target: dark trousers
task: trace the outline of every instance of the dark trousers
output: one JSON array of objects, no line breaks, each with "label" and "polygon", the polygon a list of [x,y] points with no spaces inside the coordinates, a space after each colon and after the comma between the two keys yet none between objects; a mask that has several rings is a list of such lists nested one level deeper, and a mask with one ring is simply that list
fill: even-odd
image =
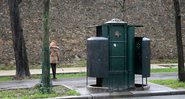
[{"label": "dark trousers", "polygon": [[56,78],[56,63],[51,63],[52,72],[53,74],[53,78]]}]

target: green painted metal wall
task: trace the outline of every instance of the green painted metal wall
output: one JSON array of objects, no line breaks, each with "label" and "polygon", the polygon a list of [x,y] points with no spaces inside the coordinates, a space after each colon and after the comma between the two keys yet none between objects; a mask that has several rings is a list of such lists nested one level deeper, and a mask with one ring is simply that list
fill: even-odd
[{"label": "green painted metal wall", "polygon": [[134,83],[135,79],[134,74],[134,50],[134,36],[135,30],[134,32],[135,27],[131,26],[130,26],[126,23],[106,23],[108,24],[103,24],[100,31],[101,31],[100,35],[99,36],[107,37],[109,40],[109,76],[105,78],[103,78],[102,85],[108,87],[112,89],[121,90],[127,89],[131,87],[134,87]]}]

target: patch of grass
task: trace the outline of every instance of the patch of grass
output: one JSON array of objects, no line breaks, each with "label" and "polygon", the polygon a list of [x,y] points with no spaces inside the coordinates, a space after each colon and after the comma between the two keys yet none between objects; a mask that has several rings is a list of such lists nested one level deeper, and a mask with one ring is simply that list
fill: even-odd
[{"label": "patch of grass", "polygon": [[75,96],[73,95],[78,96],[81,94],[74,90],[70,90],[66,92],[65,95],[66,96],[73,96],[71,95]]},{"label": "patch of grass", "polygon": [[2,76],[4,77],[0,77],[0,82],[4,82],[11,81],[13,77],[9,76]]},{"label": "patch of grass", "polygon": [[73,95],[73,96],[76,95],[80,95],[79,93],[73,90],[69,90],[69,89],[63,86],[55,86],[51,89],[53,90],[51,94],[43,94],[40,92],[39,92],[38,88],[23,89],[9,90],[0,91],[0,99],[29,99],[44,98],[55,97],[59,97]]},{"label": "patch of grass", "polygon": [[[56,76],[58,79],[63,78],[76,78],[85,77],[86,75],[86,73],[77,73],[75,74],[57,74]],[[40,79],[41,77],[41,75],[33,75],[32,74],[31,79]],[[52,77],[52,75],[49,76]]]},{"label": "patch of grass", "polygon": [[154,73],[169,72],[177,72],[179,70],[176,68],[161,68],[157,69],[151,69],[151,72]]},{"label": "patch of grass", "polygon": [[149,82],[155,83],[158,84],[167,86],[175,89],[180,88],[185,88],[185,82],[180,82],[177,80],[171,79],[167,79],[169,80],[150,80]]},{"label": "patch of grass", "polygon": [[[76,78],[85,77],[86,75],[86,73],[77,73],[75,74],[58,74],[55,76],[59,79],[62,78]],[[0,77],[0,82],[2,82],[13,81],[12,77],[13,78],[12,76],[2,76],[4,77]],[[32,75],[30,79],[40,79],[41,77],[41,75]],[[51,76],[52,78],[52,75]]]},{"label": "patch of grass", "polygon": [[58,74],[57,77],[60,78],[76,78],[85,77],[86,75],[86,73],[78,73],[74,74]]}]

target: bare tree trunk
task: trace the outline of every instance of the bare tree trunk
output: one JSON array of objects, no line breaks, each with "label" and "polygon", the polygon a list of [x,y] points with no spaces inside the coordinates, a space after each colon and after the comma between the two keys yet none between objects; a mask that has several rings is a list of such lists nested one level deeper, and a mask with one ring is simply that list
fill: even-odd
[{"label": "bare tree trunk", "polygon": [[177,49],[178,53],[178,75],[179,81],[185,81],[185,75],[184,64],[183,47],[182,40],[181,25],[181,18],[180,9],[179,0],[173,0],[175,12],[175,20],[176,34]]},{"label": "bare tree trunk", "polygon": [[22,0],[8,0],[10,13],[10,18],[12,34],[13,45],[15,57],[16,65],[16,79],[24,79],[25,77],[29,77],[30,75],[29,67],[28,64],[28,60],[26,50],[25,41],[24,39],[22,26],[20,16],[19,8],[19,4],[20,4]]},{"label": "bare tree trunk", "polygon": [[49,21],[49,8],[50,0],[44,0],[44,8],[43,23],[44,34],[43,41],[42,56],[42,72],[41,87],[42,85],[41,90],[41,92],[44,93],[51,93],[51,87],[52,89],[51,85],[52,85],[50,78],[50,62],[49,47],[49,23],[48,25]]}]

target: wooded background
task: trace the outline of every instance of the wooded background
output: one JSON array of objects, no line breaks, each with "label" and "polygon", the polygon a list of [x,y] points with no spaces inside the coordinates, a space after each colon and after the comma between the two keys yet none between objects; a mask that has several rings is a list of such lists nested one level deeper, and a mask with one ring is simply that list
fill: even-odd
[{"label": "wooded background", "polygon": [[[99,25],[114,18],[119,18],[129,23],[129,24],[144,25],[144,27],[136,29],[136,36],[144,36],[150,38],[151,40],[152,59],[170,59],[177,58],[176,42],[175,33],[174,11],[173,2],[172,0],[126,0],[125,7],[124,11],[120,5],[123,0],[51,0],[50,19],[50,27],[51,39],[56,39],[61,50],[61,58],[64,63],[70,63],[76,60],[82,59],[86,58],[86,40],[88,37],[95,36],[96,33],[95,28],[89,28],[89,26]],[[21,16],[24,36],[28,54],[28,57],[30,64],[36,64],[40,63],[41,59],[42,41],[43,32],[42,27],[43,5],[42,0],[22,0],[22,3],[20,4],[21,12]],[[0,64],[15,64],[14,56],[11,30],[10,23],[9,10],[7,0],[0,0]],[[185,0],[180,0],[182,14],[182,30],[183,38],[185,38],[185,5]],[[185,40],[183,39],[184,44],[185,44]]]}]

